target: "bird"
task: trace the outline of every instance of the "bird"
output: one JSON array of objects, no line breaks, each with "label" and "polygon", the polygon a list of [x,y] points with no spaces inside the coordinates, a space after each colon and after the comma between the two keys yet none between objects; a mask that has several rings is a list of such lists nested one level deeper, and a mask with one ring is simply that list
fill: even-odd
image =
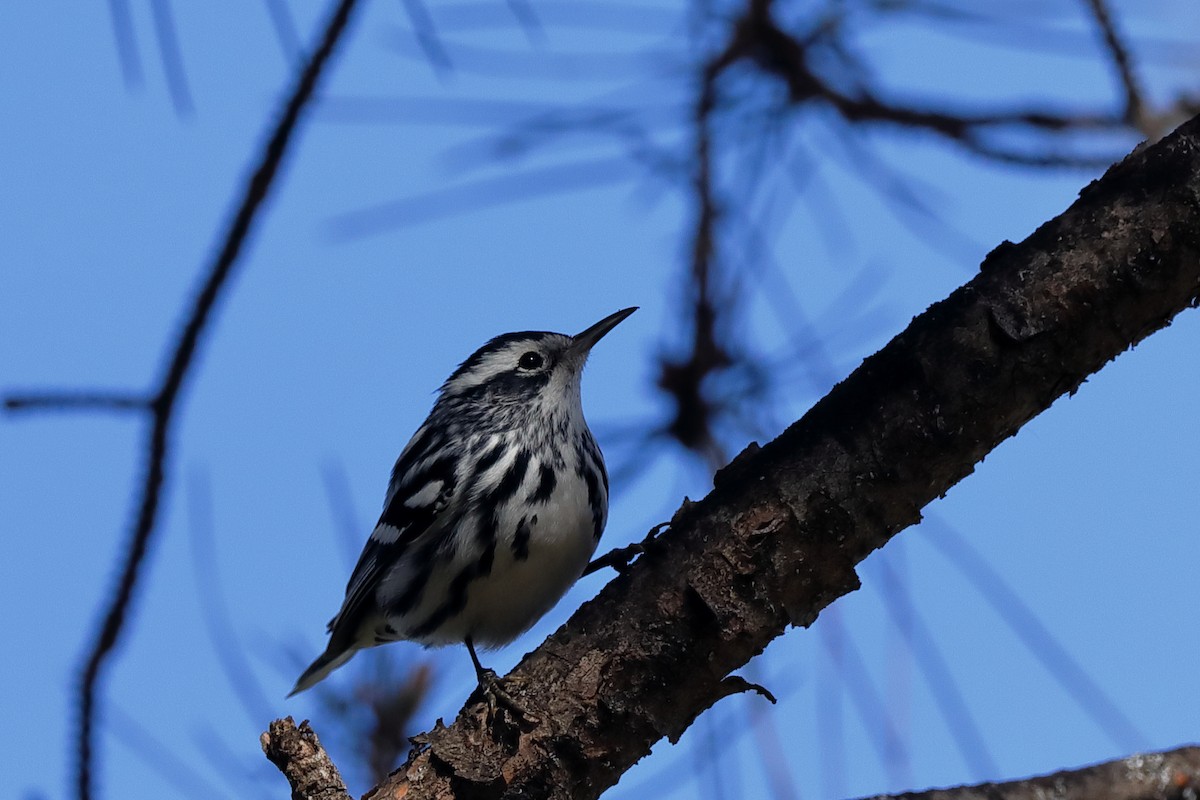
[{"label": "bird", "polygon": [[496,336],[473,353],[443,382],[432,409],[395,462],[380,516],[349,579],[342,605],[327,627],[328,646],[299,677],[288,697],[311,688],[363,649],[405,639],[428,647],[465,643],[480,687],[490,697],[511,705],[492,671],[482,666],[475,647],[500,648],[527,630],[555,605],[586,569],[605,527],[608,510],[608,478],[602,453],[586,423],[581,402],[581,375],[592,346],[638,309],[632,306],[609,315],[574,336],[544,331],[513,332]]}]

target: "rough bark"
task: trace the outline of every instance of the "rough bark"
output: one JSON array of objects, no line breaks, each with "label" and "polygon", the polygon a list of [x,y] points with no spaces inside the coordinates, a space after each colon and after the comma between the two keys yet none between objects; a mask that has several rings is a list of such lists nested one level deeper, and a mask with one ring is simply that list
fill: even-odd
[{"label": "rough bark", "polygon": [[1188,800],[1200,793],[1200,747],[1193,746],[1159,753],[1140,754],[1075,770],[1063,771],[1049,775],[1001,783],[991,783],[887,796],[881,795],[863,800]]},{"label": "rough bark", "polygon": [[1081,192],[1075,204],[1019,244],[1004,243],[989,254],[975,278],[921,315],[779,437],[761,449],[753,444],[715,478],[715,489],[699,503],[686,502],[639,559],[514,669],[505,686],[530,714],[522,724],[469,703],[450,727],[440,725],[423,737],[405,765],[367,796],[375,798],[593,798],[612,785],[661,738],[677,739],[702,710],[750,685],[730,675],[790,626],[807,626],[835,599],[859,586],[854,566],[899,531],[919,521],[921,508],[970,473],[988,452],[1122,351],[1163,326],[1200,296],[1200,120],[1193,120],[1159,143],[1135,152]]},{"label": "rough bark", "polygon": [[350,800],[350,796],[338,770],[331,760],[306,720],[297,727],[290,716],[271,723],[269,730],[261,735],[260,743],[267,758],[280,769],[289,782],[294,800]]},{"label": "rough bark", "polygon": [[[1200,792],[1200,746],[1185,746],[1174,750],[1134,755],[1077,769],[999,783],[991,782],[892,795],[875,795],[861,800],[1193,800]],[[297,785],[310,786],[322,782],[306,776],[320,776],[324,769],[334,769],[306,722],[297,730],[290,717],[273,723],[271,733],[263,735],[264,752],[288,775],[294,789],[293,798],[319,797],[323,800],[341,800],[347,796],[343,786],[340,794],[303,794],[294,790]],[[271,751],[302,754],[298,757],[273,755]],[[301,767],[300,763],[311,765],[324,764],[328,767]],[[318,754],[310,752],[315,744]],[[403,797],[403,791],[392,796]]]}]

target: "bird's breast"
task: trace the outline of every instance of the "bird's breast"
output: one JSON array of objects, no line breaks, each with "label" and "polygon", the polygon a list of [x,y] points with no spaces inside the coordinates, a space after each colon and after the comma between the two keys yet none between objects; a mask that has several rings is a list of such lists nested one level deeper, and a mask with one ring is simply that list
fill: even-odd
[{"label": "bird's breast", "polygon": [[495,550],[490,571],[471,582],[463,615],[463,636],[470,635],[483,646],[505,644],[526,630],[551,609],[578,579],[597,546],[594,507],[597,500],[585,477],[575,467],[546,458],[533,459],[514,500],[496,511],[494,533]]},{"label": "bird's breast", "polygon": [[[607,512],[607,487],[602,472],[597,473],[593,452],[582,446],[569,450],[522,450],[502,441],[494,457],[485,457],[486,469],[458,483],[469,487],[445,513],[451,520],[435,537],[436,549],[413,545],[409,557],[393,567],[381,588],[382,605],[391,609],[387,622],[397,638],[407,638],[433,645],[460,642],[469,636],[481,646],[498,646],[513,640],[553,607],[580,576],[596,548]],[[417,556],[424,553],[430,558],[423,562]]]}]

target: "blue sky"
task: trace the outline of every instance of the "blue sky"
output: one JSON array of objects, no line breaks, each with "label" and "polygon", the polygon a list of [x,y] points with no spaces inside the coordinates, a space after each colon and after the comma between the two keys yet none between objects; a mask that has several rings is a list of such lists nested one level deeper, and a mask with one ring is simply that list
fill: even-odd
[{"label": "blue sky", "polygon": [[[102,740],[102,796],[185,795],[177,776],[221,795],[283,796],[286,787],[258,751],[258,735],[274,715],[310,717],[319,733],[329,726],[313,696],[283,699],[300,667],[323,646],[323,625],[339,604],[351,556],[321,475],[342,475],[362,534],[378,510],[390,466],[450,369],[492,334],[527,328],[575,332],[618,307],[642,307],[596,349],[584,380],[584,406],[611,465],[642,459],[651,466],[615,491],[605,545],[625,544],[706,488],[706,477],[674,451],[633,448],[619,431],[649,427],[665,413],[653,386],[653,357],[678,337],[678,283],[687,258],[687,211],[678,192],[625,157],[624,149],[599,132],[577,134],[495,164],[489,144],[524,115],[515,103],[631,103],[670,117],[688,61],[676,7],[645,6],[645,29],[629,30],[615,10],[599,28],[571,23],[582,14],[564,1],[533,4],[545,17],[545,39],[530,43],[499,6],[452,6],[438,12],[454,70],[440,75],[415,51],[401,4],[369,3],[351,33],[221,305],[183,398],[161,526],[125,637],[108,673]],[[803,796],[834,798],[1026,775],[1195,740],[1200,698],[1189,690],[1200,651],[1193,583],[1200,552],[1195,526],[1199,321],[1190,311],[1006,441],[928,513],[966,540],[1135,727],[1132,736],[1099,727],[1002,620],[979,586],[943,556],[935,524],[907,532],[861,567],[864,586],[806,631],[789,631],[749,671],[782,698],[774,708],[751,696],[722,701],[673,747],[665,743],[624,777],[612,797],[770,796],[760,753],[776,751]],[[85,387],[137,391],[152,384],[292,67],[259,4],[174,4],[194,113],[173,111],[147,8],[132,4],[143,79],[131,88],[122,79],[105,4],[1,5],[0,147],[0,390]],[[68,794],[73,686],[131,516],[144,424],[124,415],[56,413],[0,417],[0,600],[8,610],[0,710],[0,752],[10,753],[0,796]],[[838,379],[926,307],[969,277],[984,254],[1002,239],[1018,240],[1068,205],[1092,174],[998,169],[916,136],[872,133],[868,142],[896,168],[937,188],[932,202],[961,235],[917,236],[831,152],[833,133],[819,125],[804,134],[818,197],[780,216],[740,333],[762,352],[779,352],[790,330],[769,296],[786,291],[813,321]],[[989,102],[1066,96],[1097,105],[1116,96],[1105,64],[1088,56],[1089,30],[1078,7],[1064,2],[1029,11],[1070,53],[1021,52],[902,25],[861,35],[885,85]],[[977,774],[956,752],[962,733],[946,726],[890,612],[901,601],[881,589],[896,573],[941,653],[994,761],[996,774]],[[432,659],[436,683],[416,722],[421,729],[456,712],[474,680],[465,652],[394,645],[395,658]],[[203,597],[219,598],[262,693],[246,703],[228,683],[205,624]],[[1130,31],[1160,41],[1186,16],[1184,3],[1119,4]],[[505,670],[603,584],[588,577],[532,632],[490,659]],[[762,438],[801,414],[823,389],[792,376],[760,419]],[[1196,72],[1196,57],[1164,45],[1143,71],[1160,98]],[[487,190],[471,182],[585,162],[572,191],[525,196],[562,172],[543,172]],[[346,235],[363,211],[408,198],[365,235]],[[295,22],[307,42],[325,9],[303,2]],[[878,736],[889,724],[904,747],[881,759]],[[683,128],[662,126],[656,145],[680,144]],[[837,299],[861,284],[859,305],[846,315]],[[364,98],[387,111],[362,120]],[[336,759],[349,762],[345,742],[330,741]],[[195,568],[211,549],[216,573]],[[854,652],[875,691],[863,690]],[[480,56],[491,45],[511,57]]]}]

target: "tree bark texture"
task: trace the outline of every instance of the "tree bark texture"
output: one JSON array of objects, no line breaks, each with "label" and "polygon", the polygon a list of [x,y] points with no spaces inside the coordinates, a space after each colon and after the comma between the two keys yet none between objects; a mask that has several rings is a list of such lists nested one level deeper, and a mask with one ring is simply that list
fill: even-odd
[{"label": "tree bark texture", "polygon": [[1188,800],[1200,793],[1200,747],[1192,746],[1159,753],[1140,754],[1075,770],[1063,771],[1049,775],[1001,783],[990,783],[887,796],[881,795],[863,800]]},{"label": "tree bark texture", "polygon": [[306,720],[297,728],[291,716],[271,722],[269,730],[261,735],[260,743],[266,757],[281,770],[291,786],[293,800],[350,800],[350,796],[338,770],[331,760]]},{"label": "tree bark texture", "polygon": [[713,491],[700,502],[686,502],[643,555],[514,669],[504,685],[529,713],[523,722],[469,703],[450,727],[439,725],[422,738],[406,764],[367,796],[378,800],[398,798],[595,798],[664,737],[675,741],[700,713],[724,697],[752,687],[732,674],[790,626],[809,626],[831,601],[859,586],[854,566],[896,533],[920,520],[920,509],[966,476],[992,449],[1131,345],[1166,325],[1200,296],[1200,117],[1155,145],[1139,149],[1083,190],[1074,205],[1019,244],[1004,243],[987,256],[975,278],[921,315],[775,440],[762,448],[752,445],[716,476]]}]

